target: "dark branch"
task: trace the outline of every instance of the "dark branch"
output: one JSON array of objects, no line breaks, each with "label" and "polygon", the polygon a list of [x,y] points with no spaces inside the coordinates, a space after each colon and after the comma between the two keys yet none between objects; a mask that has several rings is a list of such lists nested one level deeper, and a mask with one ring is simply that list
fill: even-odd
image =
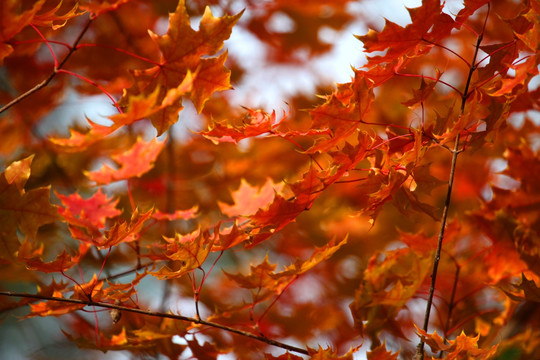
[{"label": "dark branch", "polygon": [[74,304],[80,304],[97,307],[113,309],[150,316],[166,318],[194,323],[195,324],[204,325],[219,329],[256,340],[274,346],[290,351],[306,355],[310,355],[307,350],[283,343],[248,332],[237,329],[221,324],[185,316],[146,310],[128,307],[120,305],[98,302],[89,300],[67,299],[65,298],[51,297],[35,294],[30,294],[5,291],[0,291],[0,295],[5,296],[20,297],[62,302]]}]

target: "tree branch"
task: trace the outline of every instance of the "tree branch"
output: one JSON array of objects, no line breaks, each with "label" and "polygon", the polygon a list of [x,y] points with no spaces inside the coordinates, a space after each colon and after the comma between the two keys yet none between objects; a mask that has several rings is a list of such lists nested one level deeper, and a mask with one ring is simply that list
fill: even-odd
[{"label": "tree branch", "polygon": [[92,16],[87,22],[82,30],[76,39],[66,55],[53,70],[49,76],[43,81],[32,88],[11,101],[0,109],[0,114],[7,110],[16,104],[20,102],[31,95],[45,87],[55,78],[59,71],[64,66],[67,61],[71,56],[78,48],[77,46],[93,21],[94,19]]},{"label": "tree branch", "polygon": [[306,355],[310,355],[307,350],[290,345],[248,332],[217,323],[189,317],[185,316],[159,312],[155,312],[147,310],[132,308],[120,305],[99,302],[88,300],[70,299],[55,297],[50,297],[37,294],[30,294],[6,291],[0,291],[0,296],[5,296],[29,298],[68,303],[75,304],[82,304],[90,306],[113,309],[150,316],[166,318],[194,323],[195,324],[204,325],[219,329],[256,340],[274,346],[290,351]]},{"label": "tree branch", "polygon": [[[426,306],[424,319],[423,330],[427,332],[429,323],[430,313],[433,301],[437,274],[441,253],[448,213],[451,201],[451,197],[454,181],[456,164],[458,155],[461,151],[459,150],[460,138],[460,133],[458,133],[455,140],[454,147],[452,151],[452,159],[449,178],[448,182],[448,186],[438,239],[436,252],[434,257],[429,295]],[[461,94],[461,101],[460,116],[464,116],[466,102],[470,94],[469,90],[473,73],[477,69],[476,60],[485,29],[489,13],[490,6],[488,3],[488,9],[482,31],[479,35],[475,46],[475,50],[464,90]],[[415,355],[415,359],[420,360],[424,360],[424,348],[425,344],[422,339],[417,346],[417,350]]]}]

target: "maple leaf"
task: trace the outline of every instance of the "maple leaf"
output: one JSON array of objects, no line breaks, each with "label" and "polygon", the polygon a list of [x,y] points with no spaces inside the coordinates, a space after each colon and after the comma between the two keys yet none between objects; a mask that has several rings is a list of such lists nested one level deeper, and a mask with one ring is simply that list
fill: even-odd
[{"label": "maple leaf", "polygon": [[43,252],[44,248],[42,243],[38,248],[34,246],[33,242],[26,239],[21,245],[18,251],[17,256],[18,260],[26,265],[27,268],[31,270],[35,270],[47,273],[57,272],[61,273],[80,263],[81,260],[85,255],[89,247],[87,244],[80,244],[78,253],[74,255],[69,255],[65,250],[52,261],[48,262],[43,262]]},{"label": "maple leaf", "polygon": [[213,245],[212,251],[223,251],[233,247],[249,239],[249,235],[244,231],[239,229],[238,225],[236,219],[231,227],[221,229],[220,223],[214,228],[214,234],[216,234],[216,238]]},{"label": "maple leaf", "polygon": [[402,328],[395,320],[396,313],[403,308],[419,289],[428,273],[432,261],[429,254],[419,254],[408,248],[384,252],[384,259],[376,254],[371,258],[365,271],[363,282],[355,294],[355,299],[350,305],[357,329],[362,333],[367,332],[371,337],[373,341],[377,341],[377,333],[384,329],[399,337],[405,338]]},{"label": "maple leaf", "polygon": [[[197,75],[188,70],[182,82],[176,87],[169,88],[164,96],[160,98],[160,88],[156,88],[152,93],[148,94],[145,93],[129,97],[125,106],[124,113],[116,114],[108,117],[113,121],[114,126],[111,126],[111,132],[122,126],[129,125],[141,119],[150,118],[155,114],[162,112],[167,115],[170,112],[174,112],[171,108],[180,110],[183,108],[176,105],[181,101],[182,97],[192,90],[193,83]],[[176,122],[171,116],[164,116],[162,122],[158,122],[154,121],[153,123],[157,130],[159,135],[166,131],[170,126]],[[124,88],[124,97],[127,93]]]},{"label": "maple leaf", "polygon": [[268,259],[268,254],[260,264],[250,266],[250,271],[248,275],[237,274],[233,274],[223,271],[226,276],[231,280],[237,283],[240,287],[251,290],[253,295],[253,302],[257,303],[270,297],[271,295],[279,293],[283,290],[290,279],[284,277],[276,278],[273,275],[276,268],[276,264],[271,264]]},{"label": "maple leaf", "polygon": [[86,0],[81,2],[80,7],[82,9],[91,12],[95,16],[97,16],[107,12],[115,10],[122,5],[127,3],[132,0],[114,0],[110,1],[104,0],[97,1],[93,0]]},{"label": "maple leaf", "polygon": [[204,360],[208,360],[217,359],[220,354],[226,353],[226,351],[221,350],[212,343],[206,342],[201,346],[195,338],[194,340],[187,340],[188,346],[193,354],[194,358]]},{"label": "maple leaf", "polygon": [[374,99],[373,86],[372,81],[366,78],[363,73],[357,72],[352,83],[342,85],[331,95],[327,99],[325,103],[310,111],[313,122],[312,127],[321,130],[328,130],[330,133],[330,139],[321,139],[306,151],[307,153],[326,152],[351,135],[358,129],[358,125],[362,122]]},{"label": "maple leaf", "polygon": [[306,272],[320,263],[328,259],[340,248],[347,243],[347,236],[344,239],[337,243],[336,242],[335,238],[334,238],[324,246],[317,248],[313,253],[310,258],[304,261],[297,259],[293,265],[287,266],[285,270],[274,275],[271,276],[278,278],[284,276],[289,276],[293,275],[297,276],[302,274]]},{"label": "maple leaf", "polygon": [[140,232],[145,222],[151,218],[153,212],[153,208],[144,213],[140,214],[136,208],[132,215],[130,221],[118,221],[113,224],[109,230],[105,231],[105,239],[92,239],[92,241],[97,247],[103,248],[113,246],[123,242],[129,242],[137,240]]},{"label": "maple leaf", "polygon": [[43,225],[51,223],[59,219],[56,207],[49,202],[50,187],[43,187],[25,191],[24,186],[30,175],[30,167],[33,157],[33,155],[20,161],[16,161],[8,166],[5,171],[0,177],[0,240],[4,249],[0,253],[0,257],[5,258],[13,255],[20,245],[17,236],[17,230],[21,230],[29,239],[35,239],[38,229]]},{"label": "maple leaf", "polygon": [[78,5],[77,3],[68,11],[62,15],[55,15],[60,9],[64,1],[60,0],[57,6],[46,12],[35,15],[33,21],[32,19],[32,24],[36,26],[50,26],[53,30],[57,30],[62,27],[66,25],[67,21],[71,19],[79,16],[85,13],[84,11],[81,12],[77,12]]},{"label": "maple leaf", "polygon": [[167,243],[166,251],[160,255],[163,258],[172,260],[180,265],[178,270],[173,270],[167,266],[163,266],[160,270],[149,273],[160,279],[165,279],[178,278],[195,269],[201,267],[212,249],[213,241],[198,229],[198,230],[187,235],[176,234],[174,238],[170,238],[164,237]]},{"label": "maple leaf", "polygon": [[372,350],[367,352],[367,360],[397,360],[398,358],[399,352],[397,353],[393,353],[389,351],[386,350],[386,348],[385,344],[381,344],[381,345]]},{"label": "maple leaf", "polygon": [[55,194],[60,200],[63,206],[58,208],[59,213],[70,225],[74,225],[86,227],[91,227],[97,230],[105,226],[106,219],[116,217],[120,215],[121,211],[116,208],[119,199],[110,198],[100,189],[90,197],[84,200],[78,193],[67,195],[63,195],[55,192]]},{"label": "maple leaf", "polygon": [[[30,313],[25,316],[25,318],[29,318],[38,316],[43,317],[50,316],[54,316],[58,317],[81,309],[85,307],[85,304],[66,303],[50,300],[52,301],[45,301],[34,304],[29,304],[30,309]],[[52,296],[63,298],[62,293],[55,291]]]},{"label": "maple leaf", "polygon": [[67,338],[72,341],[80,348],[98,349],[104,352],[111,350],[121,350],[130,349],[145,348],[149,345],[142,344],[138,344],[132,341],[129,341],[127,335],[125,328],[122,328],[122,330],[119,334],[113,335],[110,338],[105,336],[99,336],[99,344],[97,344],[87,338],[81,337],[76,338],[70,334],[63,330],[62,331]]},{"label": "maple leaf", "polygon": [[511,292],[504,289],[503,290],[510,298],[516,301],[525,301],[540,302],[540,289],[533,280],[530,280],[522,273],[521,283],[518,285],[514,285],[514,291]]},{"label": "maple leaf", "polygon": [[269,114],[261,110],[257,110],[247,109],[248,113],[242,119],[242,126],[234,126],[230,124],[215,123],[206,131],[199,133],[216,144],[222,142],[231,142],[236,144],[241,140],[269,133],[279,126],[286,117],[285,116],[278,122],[276,122],[276,118],[275,111]]},{"label": "maple leaf", "polygon": [[429,334],[415,326],[417,333],[422,340],[431,347],[432,351],[436,352],[440,351],[447,352],[446,359],[456,360],[465,358],[470,359],[480,359],[484,360],[491,359],[497,352],[498,345],[494,345],[488,349],[484,349],[478,348],[478,341],[480,337],[479,335],[475,337],[468,337],[463,332],[454,340],[446,340],[442,338],[435,332],[433,334]]},{"label": "maple leaf", "polygon": [[265,353],[265,360],[303,360],[304,358],[295,355],[288,352],[284,353],[279,356],[275,356],[271,354]]},{"label": "maple leaf", "polygon": [[70,231],[73,237],[78,240],[94,245],[101,249],[117,245],[124,242],[131,242],[137,240],[140,232],[145,222],[151,218],[153,212],[153,208],[141,215],[137,209],[132,214],[131,219],[128,221],[122,219],[118,219],[112,224],[110,228],[102,233],[101,231],[93,226],[85,226],[85,224],[78,223],[74,226],[70,226]]},{"label": "maple leaf", "polygon": [[515,18],[506,20],[508,24],[512,27],[515,37],[519,39],[524,46],[523,50],[535,52],[538,50],[540,39],[539,33],[540,27],[540,21],[538,18],[538,8],[536,3],[536,10],[534,2],[531,7],[527,7],[517,16]]},{"label": "maple leaf", "polygon": [[164,213],[160,211],[155,211],[152,215],[153,218],[157,220],[165,220],[170,221],[184,219],[182,220],[187,220],[195,218],[199,209],[198,205],[186,210],[177,210],[173,213]]},{"label": "maple leaf", "polygon": [[510,69],[515,70],[515,76],[511,78],[503,78],[501,81],[501,87],[490,95],[494,96],[515,96],[516,91],[528,91],[522,86],[529,83],[530,79],[539,73],[538,71],[537,62],[534,57],[527,58],[527,60],[516,65],[510,65]]},{"label": "maple leaf", "polygon": [[[435,237],[431,236],[427,236],[423,230],[413,234],[404,232],[398,229],[400,235],[399,240],[418,253],[428,253],[435,250],[437,246],[437,242]],[[453,221],[447,225],[445,232],[445,236],[443,242],[443,246],[449,244],[457,238],[458,233],[460,229],[459,223],[457,221]]]},{"label": "maple leaf", "polygon": [[136,287],[140,282],[148,273],[146,270],[141,273],[137,273],[134,279],[127,283],[114,284],[107,280],[107,287],[94,287],[92,290],[92,301],[107,302],[111,301],[118,302],[130,301],[131,297],[136,293]]},{"label": "maple leaf", "polygon": [[308,347],[308,351],[311,360],[353,360],[353,354],[355,351],[355,349],[351,349],[350,351],[345,354],[339,356],[336,350],[329,347],[325,349],[319,345],[319,348],[316,350]]},{"label": "maple leaf", "polygon": [[115,181],[124,180],[134,177],[139,177],[152,169],[154,162],[163,148],[165,141],[159,142],[154,138],[149,142],[145,142],[140,136],[133,146],[122,154],[113,155],[112,157],[121,167],[116,170],[105,164],[97,171],[85,173],[89,179],[101,184],[108,184]]},{"label": "maple leaf", "polygon": [[320,178],[317,170],[310,168],[307,172],[303,174],[303,178],[288,185],[294,196],[291,198],[287,198],[275,192],[273,200],[270,204],[258,210],[255,214],[248,216],[251,221],[243,227],[251,226],[258,229],[259,233],[252,231],[252,237],[250,242],[245,245],[252,247],[271,236],[274,232],[278,231],[294,220],[302,212],[308,210],[324,186]]},{"label": "maple leaf", "polygon": [[0,27],[3,31],[0,31],[0,66],[3,65],[4,59],[13,52],[13,46],[7,42],[11,39],[25,27],[32,23],[36,14],[42,7],[46,0],[39,0],[34,2],[31,8],[21,12],[17,11],[21,9],[19,0],[5,0],[0,3]]},{"label": "maple leaf", "polygon": [[363,43],[366,52],[382,51],[387,50],[385,55],[369,57],[368,67],[384,62],[392,61],[398,58],[410,58],[426,54],[433,47],[432,43],[439,43],[439,41],[449,35],[454,26],[454,20],[449,15],[442,12],[443,5],[441,5],[439,0],[423,0],[420,7],[407,9],[411,18],[412,22],[404,28],[386,19],[385,26],[381,32],[377,32],[374,30],[369,30],[368,34],[363,36],[355,36]]},{"label": "maple leaf", "polygon": [[417,104],[426,101],[429,96],[433,93],[434,89],[437,84],[439,79],[442,74],[437,70],[435,79],[437,80],[426,83],[423,76],[421,78],[420,88],[413,91],[413,98],[409,100],[401,103],[408,107],[412,107]]},{"label": "maple leaf", "polygon": [[118,126],[107,126],[96,123],[87,118],[86,119],[90,125],[90,129],[86,133],[73,129],[69,130],[70,134],[70,138],[63,138],[49,137],[48,140],[58,149],[65,152],[77,152],[85,150],[91,145],[101,140],[106,136],[110,134],[118,128]]},{"label": "maple leaf", "polygon": [[31,172],[31,164],[35,155],[33,154],[24,159],[17,161],[12,162],[5,170],[4,175],[9,185],[14,183],[20,194],[24,194],[25,192],[24,188],[26,183],[30,176]]},{"label": "maple leaf", "polygon": [[[193,30],[185,6],[184,0],[180,0],[175,12],[169,15],[169,27],[167,33],[161,37],[149,31],[151,37],[161,51],[162,59],[160,65],[147,69],[133,71],[134,85],[125,92],[119,104],[123,105],[128,103],[131,97],[151,94],[158,89],[158,103],[162,103],[168,89],[178,87],[189,71],[197,74],[193,82],[190,97],[199,113],[202,109],[204,104],[214,92],[230,89],[229,77],[231,72],[223,66],[227,56],[226,52],[217,57],[210,57],[218,52],[222,47],[225,40],[229,38],[233,27],[243,13],[232,16],[214,17],[207,6],[197,31]],[[160,135],[176,122],[181,108],[181,100],[177,98],[175,102],[151,115],[150,119]]]},{"label": "maple leaf", "polygon": [[275,194],[283,188],[283,184],[276,184],[269,178],[262,187],[253,187],[244,179],[242,179],[239,188],[231,194],[235,204],[232,206],[222,202],[218,202],[219,207],[224,214],[231,217],[238,216],[248,216],[257,213],[260,209],[264,208],[273,201]]}]

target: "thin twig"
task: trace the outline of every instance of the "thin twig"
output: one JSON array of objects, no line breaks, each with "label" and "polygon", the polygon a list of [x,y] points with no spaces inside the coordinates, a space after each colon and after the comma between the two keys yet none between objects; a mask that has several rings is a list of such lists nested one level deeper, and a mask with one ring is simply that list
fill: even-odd
[{"label": "thin twig", "polygon": [[77,46],[93,21],[94,19],[93,17],[89,18],[89,19],[66,55],[58,64],[47,78],[32,88],[11,101],[0,109],[0,114],[7,110],[27,97],[31,95],[45,87],[55,78],[59,71],[65,64],[72,54],[77,50]]},{"label": "thin twig", "polygon": [[122,311],[163,318],[167,318],[194,323],[195,324],[204,325],[219,329],[256,340],[274,346],[290,351],[306,355],[310,355],[307,350],[290,345],[251,333],[220,324],[190,317],[168,313],[156,312],[113,304],[98,302],[90,300],[68,299],[64,298],[44,296],[37,294],[30,294],[6,291],[0,291],[0,295],[5,296],[28,298],[30,298],[76,304],[106,308]]},{"label": "thin twig", "polygon": [[[459,281],[460,267],[459,265],[456,261],[456,269],[452,291],[449,305],[448,306],[448,313],[445,325],[443,331],[444,329],[444,335],[446,339],[448,335],[448,331],[450,328],[452,318],[452,314],[456,304],[455,301],[455,296],[457,289],[458,279]],[[442,358],[443,353],[442,349],[439,354],[439,357]]]},{"label": "thin twig", "polygon": [[[461,151],[459,150],[460,140],[460,132],[456,137],[452,154],[452,160],[448,182],[448,186],[438,239],[436,252],[434,257],[429,296],[427,301],[424,320],[423,329],[426,333],[428,330],[429,320],[435,289],[437,273],[441,254],[444,235],[451,198],[455,174],[455,170],[458,156]],[[490,6],[488,3],[488,9],[482,31],[478,36],[474,54],[471,62],[472,66],[470,68],[465,87],[461,97],[461,103],[460,116],[464,116],[466,102],[470,94],[469,89],[473,73],[477,69],[476,60],[489,15]],[[422,339],[417,347],[415,359],[420,360],[424,360],[424,348],[425,344]]]}]

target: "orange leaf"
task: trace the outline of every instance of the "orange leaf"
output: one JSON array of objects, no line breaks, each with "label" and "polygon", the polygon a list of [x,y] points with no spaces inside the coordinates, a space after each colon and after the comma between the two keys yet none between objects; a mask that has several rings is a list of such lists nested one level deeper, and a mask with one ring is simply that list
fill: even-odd
[{"label": "orange leaf", "polygon": [[225,275],[230,279],[234,281],[243,288],[250,289],[275,289],[279,283],[271,274],[273,274],[277,264],[271,264],[268,260],[268,256],[266,256],[264,260],[260,264],[256,265],[251,265],[249,275],[234,274],[230,274],[224,271]]},{"label": "orange leaf", "polygon": [[24,186],[30,174],[30,164],[33,156],[31,156],[23,160],[15,162],[7,167],[4,173],[0,175],[0,230],[0,239],[6,251],[0,251],[0,258],[12,257],[19,247],[19,243],[17,234],[17,230],[23,232],[30,240],[35,239],[38,229],[43,225],[51,223],[59,219],[59,217],[55,206],[50,204],[49,200],[50,188],[44,187],[33,189],[29,191],[24,191]]},{"label": "orange leaf", "polygon": [[232,193],[232,197],[234,201],[234,205],[229,205],[225,203],[218,202],[219,207],[224,214],[231,217],[238,216],[247,216],[255,214],[260,209],[264,208],[273,201],[276,192],[278,192],[282,189],[283,184],[274,184],[271,179],[267,179],[266,183],[261,187],[254,187],[247,183],[246,179],[242,179],[240,186],[237,190]]},{"label": "orange leaf", "polygon": [[58,5],[47,12],[36,15],[32,21],[32,24],[38,26],[50,26],[54,31],[62,27],[66,24],[68,20],[79,16],[85,13],[83,12],[77,12],[78,5],[77,3],[67,12],[63,15],[55,15],[61,7],[63,1],[59,1]]},{"label": "orange leaf", "polygon": [[140,215],[137,209],[133,212],[130,222],[121,220],[113,224],[110,230],[105,231],[105,239],[94,239],[92,242],[97,246],[103,248],[113,246],[123,242],[129,242],[137,240],[140,232],[145,222],[151,218],[153,211],[153,209],[141,214]]},{"label": "orange leaf", "polygon": [[324,246],[317,248],[313,253],[310,258],[304,261],[298,260],[293,264],[286,267],[285,271],[277,273],[274,277],[289,276],[293,275],[297,276],[302,274],[306,272],[320,263],[328,259],[341,247],[347,243],[347,236],[337,244],[334,238]]},{"label": "orange leaf", "polygon": [[0,31],[0,66],[3,65],[4,59],[13,52],[13,47],[7,42],[20,32],[21,30],[32,22],[36,14],[42,7],[46,0],[39,0],[34,2],[32,7],[22,12],[17,11],[22,8],[19,0],[3,0],[0,4],[0,27],[3,31]]},{"label": "orange leaf", "polygon": [[164,238],[167,242],[167,248],[163,255],[169,259],[179,263],[179,270],[171,270],[168,266],[164,266],[158,271],[149,273],[162,280],[165,279],[178,278],[195,269],[201,267],[212,249],[213,241],[198,230],[187,235],[176,234],[174,238]]},{"label": "orange leaf", "polygon": [[399,352],[397,353],[393,353],[389,351],[387,351],[385,346],[386,345],[382,344],[381,345],[372,350],[367,352],[367,360],[397,360],[398,358]]},{"label": "orange leaf", "polygon": [[423,330],[416,327],[417,333],[424,342],[429,345],[434,352],[442,351],[448,353],[445,358],[450,360],[469,359],[480,359],[484,360],[491,359],[496,354],[498,345],[494,345],[488,349],[484,349],[478,348],[478,341],[480,337],[479,335],[475,337],[468,337],[463,332],[454,340],[445,340],[435,333],[429,334]]},{"label": "orange leaf", "polygon": [[154,138],[150,142],[146,142],[139,137],[134,145],[124,153],[112,156],[115,161],[120,164],[120,168],[116,170],[105,164],[99,171],[85,173],[89,179],[95,181],[99,184],[108,184],[115,181],[124,180],[134,177],[139,177],[152,169],[154,162],[163,148],[165,141],[159,142]]},{"label": "orange leaf", "polygon": [[[232,16],[214,17],[207,6],[197,31],[193,30],[185,6],[185,0],[180,0],[174,13],[169,15],[169,27],[167,33],[161,37],[149,31],[151,38],[158,46],[162,55],[161,65],[147,69],[133,71],[134,85],[126,91],[119,103],[123,105],[130,102],[130,98],[150,95],[156,91],[158,92],[157,103],[162,103],[167,96],[168,89],[180,87],[180,80],[185,79],[189,71],[197,74],[192,82],[191,99],[199,113],[202,109],[204,104],[214,92],[223,90],[230,89],[229,77],[231,72],[223,66],[227,56],[226,51],[218,57],[208,57],[216,54],[222,47],[225,40],[229,38],[233,27],[240,17],[242,13]],[[173,100],[164,108],[151,115],[150,119],[160,135],[178,120],[178,114],[182,107],[180,98]]]},{"label": "orange leaf", "polygon": [[449,35],[454,26],[454,21],[449,15],[442,12],[442,6],[439,0],[423,0],[421,7],[407,9],[413,22],[404,28],[386,19],[385,28],[380,33],[370,29],[367,35],[356,37],[364,43],[365,52],[383,51],[387,50],[385,55],[370,57],[368,66],[378,64],[382,62],[391,61],[397,58],[406,57],[410,58],[427,53],[433,45],[423,40],[426,39],[433,43],[437,43],[442,39]]},{"label": "orange leaf", "polygon": [[100,187],[97,192],[85,200],[77,193],[69,195],[63,195],[55,193],[62,203],[63,207],[58,210],[60,214],[69,224],[100,229],[105,226],[106,219],[116,217],[120,215],[121,211],[116,208],[119,200],[107,197],[107,195],[103,193]]},{"label": "orange leaf", "polygon": [[106,0],[100,0],[98,1],[94,0],[89,1],[83,1],[79,8],[89,11],[96,16],[104,13],[110,11],[115,10],[122,5],[132,0],[114,0],[110,1]]},{"label": "orange leaf", "polygon": [[116,130],[119,127],[102,125],[93,122],[87,118],[86,119],[90,125],[90,129],[85,133],[79,131],[74,129],[70,129],[70,138],[61,138],[49,137],[49,139],[59,150],[70,153],[82,151],[86,149],[91,145],[99,141]]},{"label": "orange leaf", "polygon": [[351,349],[350,351],[343,355],[339,356],[336,350],[329,347],[325,349],[319,345],[319,349],[315,350],[308,347],[308,351],[310,356],[310,360],[354,360],[353,354],[355,351],[355,349]]},{"label": "orange leaf", "polygon": [[177,210],[173,213],[164,213],[159,211],[155,211],[152,216],[154,219],[159,220],[165,220],[170,221],[177,220],[181,219],[186,220],[192,219],[196,217],[196,213],[198,212],[199,208],[198,206],[194,206],[193,208],[186,210]]},{"label": "orange leaf", "polygon": [[52,261],[48,262],[44,262],[42,259],[43,251],[43,244],[37,248],[33,247],[32,242],[26,239],[19,249],[17,256],[19,261],[25,264],[28,269],[35,270],[47,273],[58,272],[63,272],[78,264],[87,251],[89,246],[85,244],[79,244],[79,252],[74,255],[69,255],[65,250]]},{"label": "orange leaf", "polygon": [[25,193],[24,187],[27,181],[30,176],[31,171],[30,167],[35,154],[33,154],[22,160],[11,163],[6,169],[4,174],[8,184],[15,184],[21,195]]}]

